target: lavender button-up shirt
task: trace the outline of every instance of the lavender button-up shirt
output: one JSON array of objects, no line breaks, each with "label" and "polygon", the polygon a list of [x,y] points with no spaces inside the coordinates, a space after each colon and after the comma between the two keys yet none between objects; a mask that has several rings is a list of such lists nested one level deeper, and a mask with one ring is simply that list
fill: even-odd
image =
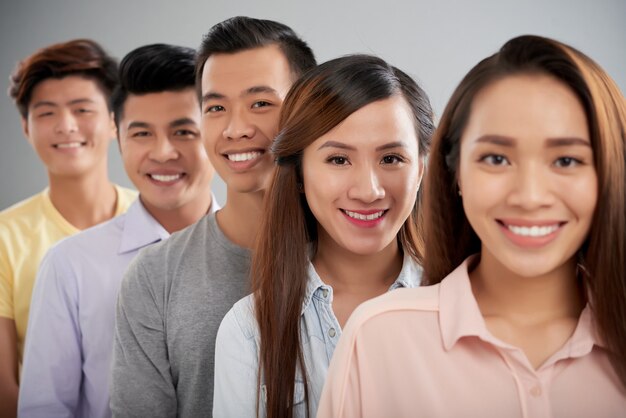
[{"label": "lavender button-up shirt", "polygon": [[[41,264],[33,293],[20,386],[18,409],[19,417],[110,417],[109,398],[110,366],[115,328],[115,308],[119,286],[128,265],[141,249],[169,237],[169,233],[151,216],[137,199],[125,214],[61,241],[48,252]],[[219,208],[214,197],[211,212]]]}]

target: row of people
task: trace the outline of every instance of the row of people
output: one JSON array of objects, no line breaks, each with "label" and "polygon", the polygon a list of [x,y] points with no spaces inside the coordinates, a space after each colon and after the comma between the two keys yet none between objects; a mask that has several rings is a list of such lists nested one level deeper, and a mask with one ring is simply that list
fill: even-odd
[{"label": "row of people", "polygon": [[[127,214],[62,242],[50,251],[41,265],[33,297],[20,390],[20,416],[196,416],[553,416],[619,416],[626,406],[625,281],[626,254],[625,147],[626,108],[621,92],[604,72],[584,54],[555,41],[529,36],[514,39],[470,71],[452,96],[436,131],[427,95],[409,76],[378,58],[358,54],[316,65],[311,50],[286,25],[254,19],[232,18],[211,28],[195,58],[195,83],[173,81],[194,54],[178,47],[154,44],[129,53],[120,64],[121,83],[111,102],[125,168],[141,195]],[[220,210],[210,193],[207,157],[228,186],[227,202]],[[419,189],[425,177],[425,197]]]}]

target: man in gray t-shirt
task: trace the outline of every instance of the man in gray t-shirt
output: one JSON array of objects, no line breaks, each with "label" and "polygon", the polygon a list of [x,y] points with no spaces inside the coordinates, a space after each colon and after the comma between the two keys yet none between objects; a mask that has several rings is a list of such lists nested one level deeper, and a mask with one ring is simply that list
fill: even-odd
[{"label": "man in gray t-shirt", "polygon": [[273,167],[270,145],[277,133],[280,108],[291,85],[299,75],[316,64],[312,51],[290,28],[277,22],[240,17],[235,17],[215,25],[205,37],[198,53],[196,67],[196,82],[201,95],[202,119],[202,135],[211,162],[227,186],[227,202],[217,213],[205,216],[197,223],[171,236],[169,240],[143,250],[130,266],[123,280],[118,300],[111,386],[111,409],[115,417],[203,417],[212,415],[214,355],[215,339],[221,320],[235,302],[248,293],[250,253],[260,221],[264,190],[268,187]]}]

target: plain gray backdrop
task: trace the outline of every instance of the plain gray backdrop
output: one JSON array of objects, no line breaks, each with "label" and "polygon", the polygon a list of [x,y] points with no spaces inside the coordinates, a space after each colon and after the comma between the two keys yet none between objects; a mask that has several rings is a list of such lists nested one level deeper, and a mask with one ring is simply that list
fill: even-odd
[{"label": "plain gray backdrop", "polygon": [[[109,0],[105,1],[75,0],[3,0],[0,4],[0,72],[4,93],[8,88],[8,77],[18,61],[42,46],[75,38],[88,37],[100,42],[108,51],[119,59],[132,49],[144,44],[161,42],[198,47],[203,35],[213,24],[230,17],[240,15],[277,20],[291,26],[314,50],[319,62],[350,53],[360,52],[378,55],[416,78],[429,94],[436,113],[440,115],[452,91],[467,71],[481,59],[495,52],[507,40],[520,34],[535,34],[551,37],[576,47],[594,59],[612,76],[623,92],[626,85],[626,0],[476,0],[472,1],[454,0],[365,0],[361,1],[321,0],[310,1],[252,0]],[[0,121],[2,128],[0,155],[0,210],[40,191],[47,185],[46,171],[23,136],[18,113],[7,94],[0,96]],[[117,146],[113,141],[110,151],[110,177],[117,183],[132,187],[124,172]],[[212,185],[219,202],[225,203],[225,185],[216,177]]]}]

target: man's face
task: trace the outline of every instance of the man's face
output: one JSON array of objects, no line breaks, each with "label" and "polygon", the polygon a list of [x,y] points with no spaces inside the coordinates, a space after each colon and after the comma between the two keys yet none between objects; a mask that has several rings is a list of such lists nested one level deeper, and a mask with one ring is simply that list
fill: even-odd
[{"label": "man's face", "polygon": [[195,89],[190,88],[182,91],[152,93],[141,95],[130,95],[126,100],[119,123],[119,134],[122,157],[127,174],[140,193],[143,204],[150,210],[178,210],[197,205],[205,205],[210,189],[213,169],[208,159],[200,134],[200,109]]},{"label": "man's face", "polygon": [[107,106],[107,100],[95,81],[79,76],[67,76],[60,79],[46,79],[35,86],[28,108],[28,116],[22,120],[24,133],[51,175],[63,177],[72,177],[81,176],[106,162],[108,147],[111,139],[115,137],[115,126],[112,115]]},{"label": "man's face", "polygon": [[277,45],[270,45],[230,54],[215,54],[210,56],[205,63],[202,75],[202,133],[209,157],[215,168],[230,190],[241,193],[248,193],[265,190],[274,166],[273,159],[269,152],[270,145],[277,133],[280,109],[284,99],[293,81],[293,76],[286,58]]}]

